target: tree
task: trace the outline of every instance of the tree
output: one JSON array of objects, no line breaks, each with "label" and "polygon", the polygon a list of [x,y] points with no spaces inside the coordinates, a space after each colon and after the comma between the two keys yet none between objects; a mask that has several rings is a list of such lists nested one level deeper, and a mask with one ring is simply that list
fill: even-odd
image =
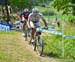
[{"label": "tree", "polygon": [[75,15],[75,0],[71,0],[71,2],[73,5],[72,4],[73,10],[73,15]]},{"label": "tree", "polygon": [[[59,11],[61,10],[64,10],[64,13],[66,13],[66,14],[71,11],[73,15],[75,15],[75,0],[54,0],[54,3],[53,6]],[[72,9],[71,8],[72,8]],[[71,10],[70,10],[71,9]]]},{"label": "tree", "polygon": [[15,0],[8,0],[9,4],[13,7],[16,8],[14,7],[18,7],[20,9],[29,8],[30,6],[29,1],[27,0],[17,0],[19,1]]}]

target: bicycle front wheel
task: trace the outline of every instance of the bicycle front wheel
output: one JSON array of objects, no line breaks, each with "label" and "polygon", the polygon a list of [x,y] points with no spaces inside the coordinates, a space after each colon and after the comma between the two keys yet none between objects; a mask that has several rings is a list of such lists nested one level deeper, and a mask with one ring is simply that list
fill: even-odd
[{"label": "bicycle front wheel", "polygon": [[42,56],[44,48],[44,43],[40,36],[37,36],[35,43],[34,50],[38,52],[40,56]]}]

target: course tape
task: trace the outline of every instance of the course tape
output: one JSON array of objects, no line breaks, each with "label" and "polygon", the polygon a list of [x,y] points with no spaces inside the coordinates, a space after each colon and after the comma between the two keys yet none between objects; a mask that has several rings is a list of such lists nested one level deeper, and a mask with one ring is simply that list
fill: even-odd
[{"label": "course tape", "polygon": [[69,36],[65,35],[65,38],[74,39],[75,39],[75,36]]},{"label": "course tape", "polygon": [[49,33],[57,35],[62,35],[64,38],[75,39],[75,36],[64,35],[62,32],[58,32],[50,30],[41,29],[42,33],[43,32]]},{"label": "course tape", "polygon": [[64,34],[60,32],[56,32],[51,30],[52,31],[48,30],[42,30],[42,32],[45,32],[57,35],[61,35]]}]

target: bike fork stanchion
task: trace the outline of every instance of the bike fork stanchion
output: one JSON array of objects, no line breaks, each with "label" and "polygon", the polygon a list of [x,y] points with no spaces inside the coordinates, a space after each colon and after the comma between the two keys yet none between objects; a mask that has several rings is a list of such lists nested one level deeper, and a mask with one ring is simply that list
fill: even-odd
[{"label": "bike fork stanchion", "polygon": [[34,45],[34,51],[36,51],[37,45],[37,40],[35,36]]},{"label": "bike fork stanchion", "polygon": [[40,49],[39,53],[41,57],[43,55],[44,45],[44,44],[41,34],[38,38],[38,41]]},{"label": "bike fork stanchion", "polygon": [[34,43],[34,51],[36,51],[36,40]]},{"label": "bike fork stanchion", "polygon": [[40,54],[41,57],[43,54],[44,48],[44,44],[42,40],[42,50]]},{"label": "bike fork stanchion", "polygon": [[28,34],[26,29],[25,31],[25,35],[24,38],[25,36],[25,41],[29,40],[27,38],[27,36]]}]

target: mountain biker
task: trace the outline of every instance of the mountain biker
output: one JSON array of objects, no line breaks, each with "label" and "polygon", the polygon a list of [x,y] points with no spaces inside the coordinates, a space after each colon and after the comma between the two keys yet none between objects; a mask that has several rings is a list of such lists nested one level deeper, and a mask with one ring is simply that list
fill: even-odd
[{"label": "mountain biker", "polygon": [[46,28],[47,28],[47,23],[43,16],[39,11],[37,8],[33,8],[32,11],[33,12],[29,14],[28,20],[28,24],[31,29],[31,38],[30,43],[33,39],[34,40],[35,28],[41,27],[40,26],[40,19],[42,19],[42,21],[43,21]]},{"label": "mountain biker", "polygon": [[20,14],[22,26],[23,36],[25,36],[24,31],[25,33],[25,27],[26,29],[28,19],[29,13],[30,13],[28,9],[24,9],[24,10],[21,14],[21,16]]}]

